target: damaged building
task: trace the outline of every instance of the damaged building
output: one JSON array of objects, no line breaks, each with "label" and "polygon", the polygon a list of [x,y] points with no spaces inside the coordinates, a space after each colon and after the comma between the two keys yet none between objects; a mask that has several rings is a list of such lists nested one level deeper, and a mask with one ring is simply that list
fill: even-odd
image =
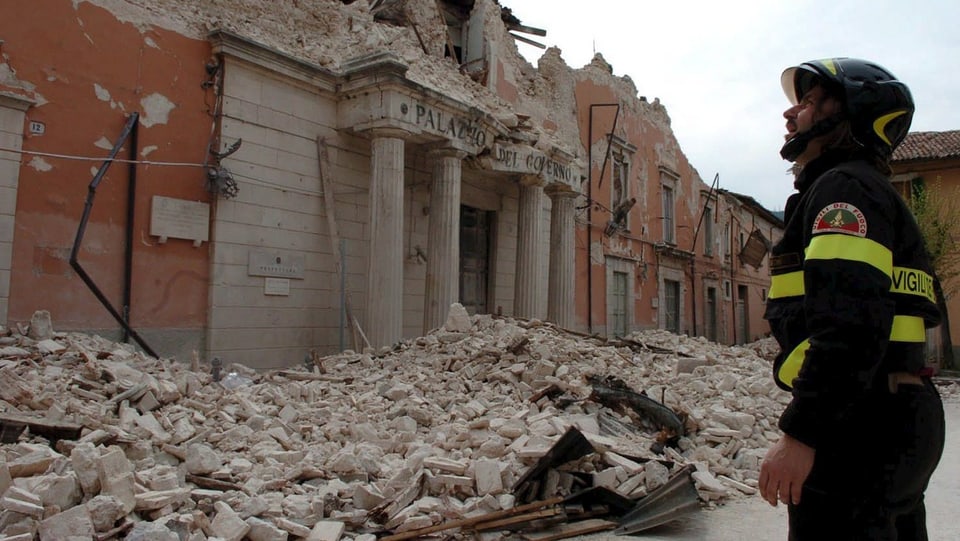
[{"label": "damaged building", "polygon": [[439,327],[456,301],[473,314],[499,314],[553,322],[561,328],[613,337],[653,327],[729,343],[750,342],[766,333],[761,316],[767,285],[766,250],[783,224],[750,198],[706,183],[684,156],[660,100],[646,100],[627,76],[617,76],[600,55],[580,70],[567,66],[556,48],[547,49],[534,68],[519,55],[514,40],[536,43],[543,31],[526,25],[495,0],[311,1],[293,3],[108,0],[47,0],[4,6],[0,35],[0,322],[26,323],[37,309],[49,309],[58,328],[93,332],[135,343],[153,356],[220,358],[263,369],[299,364],[308,352],[387,347]]}]

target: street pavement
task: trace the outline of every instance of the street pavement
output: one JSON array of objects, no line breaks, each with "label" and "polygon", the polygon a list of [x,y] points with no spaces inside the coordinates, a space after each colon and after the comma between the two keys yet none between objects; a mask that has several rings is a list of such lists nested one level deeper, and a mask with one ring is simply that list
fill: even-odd
[{"label": "street pavement", "polygon": [[[580,541],[627,541],[632,538],[653,541],[783,541],[787,539],[787,511],[784,505],[772,507],[757,495],[736,500],[715,509],[706,509],[689,516],[653,529],[626,536],[603,533],[571,538]],[[926,493],[926,504],[928,519],[929,541],[960,541],[960,521],[957,516],[960,503],[960,397],[955,394],[945,402],[947,432],[944,454]]]}]

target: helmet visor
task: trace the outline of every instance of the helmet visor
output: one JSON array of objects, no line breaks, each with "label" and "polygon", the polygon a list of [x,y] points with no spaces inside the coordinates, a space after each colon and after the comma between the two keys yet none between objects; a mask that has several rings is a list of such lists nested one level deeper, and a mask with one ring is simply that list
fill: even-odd
[{"label": "helmet visor", "polygon": [[786,69],[781,76],[781,85],[786,96],[792,105],[797,105],[807,92],[814,87],[823,82],[821,76],[816,72],[804,66],[797,66]]}]

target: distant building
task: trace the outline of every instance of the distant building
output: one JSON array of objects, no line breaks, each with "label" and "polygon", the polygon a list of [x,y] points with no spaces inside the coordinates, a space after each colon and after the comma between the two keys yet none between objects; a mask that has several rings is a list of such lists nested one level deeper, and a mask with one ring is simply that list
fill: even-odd
[{"label": "distant building", "polygon": [[[938,132],[910,132],[898,147],[892,156],[893,181],[902,195],[909,199],[914,188],[935,183],[940,183],[941,194],[955,194],[960,188],[960,130]],[[955,361],[960,359],[960,348],[957,343],[960,338],[960,296],[954,295],[947,299],[947,307],[949,319],[949,335],[953,343],[953,354]],[[959,284],[945,284],[955,287]]]}]

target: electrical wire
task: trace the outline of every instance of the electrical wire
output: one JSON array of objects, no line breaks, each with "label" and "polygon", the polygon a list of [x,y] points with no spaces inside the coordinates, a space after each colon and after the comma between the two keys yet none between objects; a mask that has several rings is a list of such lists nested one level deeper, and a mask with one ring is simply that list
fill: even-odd
[{"label": "electrical wire", "polygon": [[116,158],[111,159],[104,157],[83,156],[53,153],[37,151],[0,147],[0,152],[9,152],[19,154],[64,159],[86,161],[98,161],[96,162],[108,161],[120,163],[148,165],[190,167],[206,167],[206,165],[201,163],[177,162],[152,161],[148,160],[135,160]]}]

